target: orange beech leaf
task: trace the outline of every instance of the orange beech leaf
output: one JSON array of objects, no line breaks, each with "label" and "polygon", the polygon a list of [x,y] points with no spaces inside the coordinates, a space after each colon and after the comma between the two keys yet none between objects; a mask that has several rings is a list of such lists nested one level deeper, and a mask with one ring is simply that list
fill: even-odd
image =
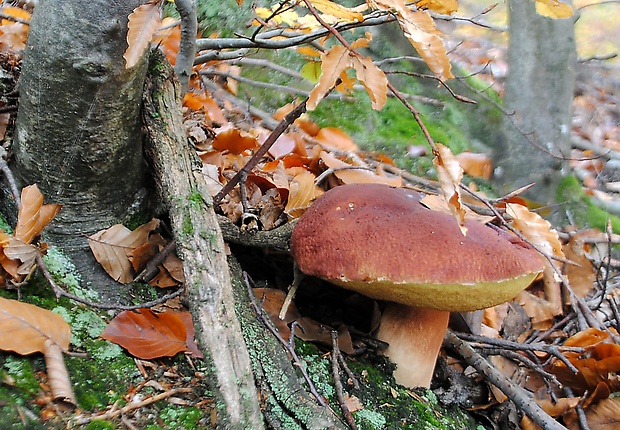
[{"label": "orange beech leaf", "polygon": [[355,21],[359,22],[363,20],[363,15],[358,12],[331,1],[329,0],[310,0],[310,3],[317,9],[323,13],[334,17],[339,18],[344,21]]},{"label": "orange beech leaf", "polygon": [[0,298],[0,349],[7,351],[13,351],[19,354],[24,355],[45,351],[45,342],[49,340],[59,346],[64,352],[68,351],[71,333],[71,329],[69,325],[60,315],[30,304],[4,298]]},{"label": "orange beech leaf", "polygon": [[[570,284],[571,288],[576,295],[580,297],[584,297],[594,288],[597,272],[587,255],[589,249],[581,238],[580,231],[570,237],[569,241],[563,246],[563,251],[566,258],[576,264],[564,264],[564,272]],[[590,233],[585,232],[586,236]]]},{"label": "orange beech leaf", "polygon": [[384,10],[388,10],[395,9],[398,22],[404,34],[428,66],[432,72],[440,78],[445,80],[454,78],[451,72],[451,66],[444,43],[441,32],[438,30],[432,17],[425,10],[412,10],[407,7],[405,0],[367,0],[372,7]]},{"label": "orange beech leaf", "polygon": [[492,174],[492,161],[487,155],[468,152],[463,152],[455,156],[456,158],[466,174],[473,177],[489,180]]},{"label": "orange beech leaf", "polygon": [[333,127],[326,127],[319,130],[315,137],[315,139],[323,145],[327,149],[339,151],[350,151],[355,152],[359,151],[359,147],[354,142],[352,138],[345,132],[339,128]]},{"label": "orange beech leaf", "polygon": [[450,15],[458,10],[458,5],[457,0],[420,0],[415,3],[418,8],[426,8],[434,12],[441,14]]},{"label": "orange beech leaf", "polygon": [[437,143],[437,152],[434,157],[433,162],[436,168],[441,188],[445,199],[448,203],[452,214],[455,218],[463,235],[467,233],[467,229],[464,225],[465,219],[465,210],[461,202],[460,184],[463,176],[463,170],[449,148],[442,144]]},{"label": "orange beech leaf", "polygon": [[29,275],[36,262],[36,257],[39,251],[35,246],[25,243],[18,239],[10,238],[8,245],[4,246],[3,251],[5,256],[11,260],[19,260],[22,264],[18,266],[14,274],[5,268],[13,277],[15,279],[20,279],[23,275]]},{"label": "orange beech leaf", "polygon": [[317,197],[323,192],[316,186],[314,182],[316,178],[312,173],[306,171],[302,171],[291,180],[289,187],[289,197],[284,211],[292,218],[298,218],[312,202]]},{"label": "orange beech leaf", "polygon": [[329,90],[333,87],[343,71],[347,68],[351,66],[351,59],[349,50],[341,45],[335,45],[330,50],[325,53],[321,54],[322,64],[322,72],[318,82],[309,95],[306,105],[308,111],[314,110],[318,104],[325,96]]},{"label": "orange beech leaf", "polygon": [[340,160],[328,152],[322,151],[320,157],[324,164],[329,168],[334,170],[334,175],[345,184],[358,183],[380,183],[396,187],[402,187],[402,178],[399,176],[391,176],[379,175],[365,168],[355,168],[358,167]]},{"label": "orange beech leaf", "polygon": [[195,331],[193,323],[192,316],[190,312],[176,312],[169,312],[179,317],[185,326],[186,330],[186,344],[187,348],[186,352],[190,353],[193,357],[201,359],[203,355],[199,348],[195,339]]},{"label": "orange beech leaf", "polygon": [[[432,195],[430,194],[423,197],[420,202],[425,206],[432,210],[449,214],[453,214],[448,204],[443,196],[439,195]],[[465,220],[474,220],[481,223],[485,224],[490,222],[496,218],[493,216],[487,216],[479,214],[468,207],[463,205],[465,212]]]},{"label": "orange beech leaf", "polygon": [[[601,401],[587,408],[585,412],[589,430],[616,430],[620,428],[620,401],[616,398],[601,399]],[[580,424],[576,413],[572,413],[569,417],[565,417],[565,422],[570,430],[579,430],[583,427]]]},{"label": "orange beech leaf", "polygon": [[29,243],[42,232],[43,228],[51,221],[61,208],[61,205],[53,204],[43,205],[43,196],[36,184],[22,188],[21,199],[22,203],[18,213],[18,219],[14,234],[15,238],[19,239],[25,243]]},{"label": "orange beech leaf", "polygon": [[208,119],[214,122],[222,125],[227,123],[227,121],[222,110],[216,101],[202,93],[199,94],[187,92],[184,97],[183,101],[183,105],[195,111],[202,110]]},{"label": "orange beech leaf", "polygon": [[224,127],[218,132],[213,140],[212,145],[213,148],[219,151],[228,151],[229,153],[238,155],[247,150],[259,148],[259,144],[256,138],[236,128],[231,125],[231,126]]},{"label": "orange beech leaf", "polygon": [[152,0],[139,6],[129,15],[127,39],[128,47],[122,56],[126,62],[126,68],[130,68],[136,65],[150,43],[161,22],[160,17],[160,0]]},{"label": "orange beech leaf", "polygon": [[316,49],[309,46],[300,46],[302,47],[297,47],[296,49],[299,54],[308,56],[313,57],[319,57],[322,53]]},{"label": "orange beech leaf", "polygon": [[[17,7],[12,7],[3,7],[1,12],[5,15],[17,18],[24,20],[30,20],[31,16],[29,12],[21,8]],[[3,18],[0,22],[1,26],[11,25],[16,22],[9,19]]]},{"label": "orange beech leaf", "polygon": [[555,19],[568,18],[573,15],[573,10],[572,6],[568,4],[558,0],[536,0],[536,11],[539,15],[550,18]]},{"label": "orange beech leaf", "polygon": [[254,288],[253,290],[256,298],[275,326],[280,335],[285,339],[290,338],[291,331],[288,324],[301,318],[301,315],[297,309],[295,303],[290,304],[283,319],[278,316],[286,298],[286,294],[283,290],[268,288]]},{"label": "orange beech leaf", "polygon": [[129,256],[132,250],[146,243],[151,232],[159,227],[160,220],[154,219],[148,223],[143,225],[132,231],[120,224],[115,225],[106,230],[100,231],[87,238],[89,245],[96,259],[110,276],[118,282],[123,283],[128,283],[132,281],[134,277],[134,273]]},{"label": "orange beech leaf", "polygon": [[135,357],[147,360],[167,356],[173,356],[187,349],[186,341],[187,337],[187,331],[184,323],[178,316],[172,313],[157,313],[145,308],[134,311],[123,311],[112,320],[105,329],[101,336],[103,338],[117,344],[126,349]]},{"label": "orange beech leaf", "polygon": [[274,159],[278,159],[290,154],[295,150],[296,146],[296,142],[293,137],[286,134],[281,134],[270,148],[268,152]]},{"label": "orange beech leaf", "polygon": [[371,107],[375,110],[381,110],[387,101],[387,87],[388,81],[384,72],[375,65],[370,57],[365,57],[357,56],[352,58],[352,62],[356,72],[357,79],[361,82],[372,101]]},{"label": "orange beech leaf", "polygon": [[[181,33],[179,24],[173,27],[162,31],[158,31],[153,39],[153,43],[159,47],[165,55],[169,62],[174,66],[176,62],[176,58],[179,50]],[[167,17],[162,20],[161,25],[164,28],[170,25],[178,19],[171,17]]]},{"label": "orange beech leaf", "polygon": [[521,205],[512,203],[506,203],[506,212],[513,220],[513,227],[520,231],[529,241],[543,251],[560,258],[564,258],[564,254],[562,250],[562,246],[556,230],[552,228],[550,223],[537,214],[529,211],[527,208]]}]

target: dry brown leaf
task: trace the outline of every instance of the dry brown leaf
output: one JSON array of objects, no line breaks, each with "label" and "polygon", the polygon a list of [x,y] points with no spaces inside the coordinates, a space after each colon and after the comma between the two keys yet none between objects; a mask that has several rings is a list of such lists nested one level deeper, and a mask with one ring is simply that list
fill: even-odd
[{"label": "dry brown leaf", "polygon": [[587,252],[588,248],[584,242],[580,238],[581,236],[577,233],[571,237],[567,243],[563,247],[563,251],[566,258],[576,264],[564,264],[564,273],[568,280],[572,290],[578,297],[584,297],[594,288],[596,279],[596,270],[587,256]]},{"label": "dry brown leaf", "polygon": [[510,203],[506,203],[506,213],[513,219],[512,223],[513,227],[520,231],[526,238],[540,250],[549,254],[560,258],[564,258],[563,249],[556,230],[552,228],[550,223],[537,214],[529,211],[526,207],[518,204]]},{"label": "dry brown leaf", "polygon": [[10,113],[6,112],[8,113],[4,113],[0,114],[0,140],[3,140],[10,120]]},{"label": "dry brown leaf", "polygon": [[348,49],[341,45],[334,45],[329,51],[321,54],[322,64],[322,72],[318,82],[309,95],[306,105],[308,111],[314,110],[318,104],[335,84],[343,71],[351,66],[351,58]]},{"label": "dry brown leaf", "polygon": [[356,168],[357,166],[343,162],[330,153],[323,151],[320,154],[320,158],[327,167],[334,170],[334,175],[345,184],[358,183],[380,183],[396,187],[402,187],[402,178],[399,176],[381,176],[365,168]]},{"label": "dry brown leaf", "polygon": [[441,14],[450,15],[458,10],[458,4],[457,0],[420,0],[415,3],[418,8],[427,8],[432,11]]},{"label": "dry brown leaf", "polygon": [[[425,206],[432,210],[449,214],[452,214],[451,210],[448,204],[445,199],[442,195],[432,195],[430,194],[423,197],[420,202]],[[465,220],[473,220],[485,224],[490,222],[496,218],[494,216],[490,216],[479,214],[468,207],[463,205],[465,212]]]},{"label": "dry brown leaf", "polygon": [[251,150],[256,149],[260,146],[256,138],[231,125],[227,125],[219,130],[212,142],[212,147],[219,151],[227,151],[232,154],[238,155],[241,154],[247,150]]},{"label": "dry brown leaf", "polygon": [[405,35],[428,66],[432,72],[442,80],[448,80],[454,77],[451,71],[451,66],[444,43],[441,32],[436,28],[435,23],[432,18],[426,11],[420,10],[412,11],[404,6],[404,0],[395,0],[394,2],[397,6],[397,19]]},{"label": "dry brown leaf", "polygon": [[433,162],[436,168],[441,188],[446,201],[447,201],[452,214],[455,218],[463,235],[467,233],[467,229],[464,225],[465,219],[465,210],[461,202],[460,184],[463,176],[463,170],[449,148],[443,144],[437,143],[437,150]]},{"label": "dry brown leaf", "polygon": [[11,273],[7,270],[12,275],[14,279],[19,279],[23,276],[30,274],[31,271],[35,264],[37,255],[39,251],[35,246],[25,243],[19,239],[11,238],[8,245],[3,248],[4,255],[11,260],[19,260],[22,264],[17,268],[15,273]]},{"label": "dry brown leaf", "polygon": [[132,231],[120,224],[115,225],[106,230],[100,231],[87,238],[89,245],[96,259],[110,276],[118,282],[123,283],[128,283],[132,281],[134,277],[134,271],[129,256],[130,252],[148,241],[149,234],[159,226],[160,220],[154,219],[148,223],[143,225]]},{"label": "dry brown leaf", "polygon": [[292,218],[298,218],[312,202],[317,197],[321,194],[321,190],[314,184],[315,176],[311,173],[306,171],[302,171],[291,180],[289,187],[289,197],[284,211]]},{"label": "dry brown leaf", "polygon": [[0,297],[0,349],[11,351],[24,355],[45,351],[45,342],[49,340],[58,345],[64,353],[68,350],[71,333],[71,329],[68,323],[59,315],[33,305]]},{"label": "dry brown leaf", "polygon": [[360,410],[364,408],[360,400],[360,399],[353,395],[345,394],[344,398],[344,402],[350,412],[355,412]]},{"label": "dry brown leaf", "polygon": [[126,68],[130,68],[136,65],[144,52],[149,45],[161,22],[160,17],[160,0],[152,0],[137,7],[129,16],[127,39],[128,47],[122,56],[126,62]]},{"label": "dry brown leaf", "polygon": [[187,350],[187,330],[182,320],[174,312],[155,313],[149,309],[144,308],[134,311],[123,311],[113,319],[103,332],[101,337],[117,344],[128,350],[134,356],[145,360],[167,356],[173,356],[180,352]]},{"label": "dry brown leaf", "polygon": [[72,385],[63,357],[62,350],[58,344],[47,338],[44,345],[44,354],[46,365],[48,383],[50,387],[54,401],[63,403],[75,407],[77,403],[73,390]]},{"label": "dry brown leaf", "polygon": [[339,151],[350,151],[355,152],[359,151],[359,148],[348,134],[339,128],[333,127],[326,127],[319,130],[315,137],[315,139],[328,149]]},{"label": "dry brown leaf", "polygon": [[539,15],[550,18],[555,19],[568,18],[573,15],[573,11],[572,6],[566,3],[562,2],[558,0],[536,0],[536,10]]},{"label": "dry brown leaf", "polygon": [[[604,399],[592,406],[586,410],[586,417],[589,429],[592,430],[620,430],[620,401],[616,398],[610,398],[608,399]],[[579,430],[582,428],[576,415],[577,414],[571,414],[570,418],[565,416],[565,422],[570,430]]]},{"label": "dry brown leaf", "polygon": [[468,152],[463,152],[455,156],[457,160],[463,169],[465,173],[472,177],[481,178],[488,180],[491,178],[492,172],[492,163],[491,158],[483,154]]},{"label": "dry brown leaf", "polygon": [[388,81],[384,72],[375,65],[370,57],[356,56],[352,58],[352,63],[356,71],[357,79],[362,83],[371,100],[371,107],[375,110],[381,110],[387,101],[387,87]]},{"label": "dry brown leaf", "polygon": [[54,204],[43,205],[44,198],[36,184],[22,188],[21,199],[21,206],[18,213],[18,221],[15,229],[14,236],[25,243],[29,243],[37,236],[41,233],[43,229],[53,218],[57,214],[61,207],[60,205]]},{"label": "dry brown leaf", "polygon": [[356,11],[346,7],[340,5],[329,0],[310,0],[310,3],[317,9],[323,13],[327,14],[345,21],[355,21],[359,22],[363,20],[363,15]]}]

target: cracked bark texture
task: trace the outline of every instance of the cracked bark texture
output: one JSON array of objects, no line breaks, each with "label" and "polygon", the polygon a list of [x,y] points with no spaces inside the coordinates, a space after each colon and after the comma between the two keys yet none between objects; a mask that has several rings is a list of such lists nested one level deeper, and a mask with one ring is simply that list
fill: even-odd
[{"label": "cracked bark texture", "polygon": [[127,71],[122,55],[125,50],[128,15],[142,0],[40,0],[33,15],[23,61],[15,142],[13,170],[22,186],[37,183],[48,202],[59,203],[64,207],[46,231],[45,240],[61,247],[72,259],[82,274],[83,280],[105,297],[118,299],[117,285],[112,284],[92,258],[85,235],[126,220],[142,208],[146,193],[143,186],[145,168],[142,154],[139,110],[146,69],[145,60]]}]

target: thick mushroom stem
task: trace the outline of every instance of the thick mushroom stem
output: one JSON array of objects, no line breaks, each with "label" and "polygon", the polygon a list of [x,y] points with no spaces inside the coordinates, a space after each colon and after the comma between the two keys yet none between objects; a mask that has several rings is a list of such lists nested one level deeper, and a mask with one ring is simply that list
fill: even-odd
[{"label": "thick mushroom stem", "polygon": [[380,326],[377,333],[377,338],[382,341],[387,342],[389,346],[385,353],[397,367],[394,376],[397,383],[410,387],[430,387],[436,361],[447,329],[450,312],[425,308],[418,308],[392,302],[388,302],[382,315]]}]

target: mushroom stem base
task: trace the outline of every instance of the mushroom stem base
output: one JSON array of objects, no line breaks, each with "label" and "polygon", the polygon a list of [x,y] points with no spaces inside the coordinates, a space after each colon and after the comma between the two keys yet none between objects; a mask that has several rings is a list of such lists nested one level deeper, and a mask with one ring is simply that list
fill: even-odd
[{"label": "mushroom stem base", "polygon": [[417,308],[392,302],[388,302],[382,315],[380,327],[377,333],[377,338],[390,344],[385,353],[397,367],[394,376],[397,383],[410,387],[424,387],[429,388],[438,354],[447,329],[450,312],[425,308]]}]

